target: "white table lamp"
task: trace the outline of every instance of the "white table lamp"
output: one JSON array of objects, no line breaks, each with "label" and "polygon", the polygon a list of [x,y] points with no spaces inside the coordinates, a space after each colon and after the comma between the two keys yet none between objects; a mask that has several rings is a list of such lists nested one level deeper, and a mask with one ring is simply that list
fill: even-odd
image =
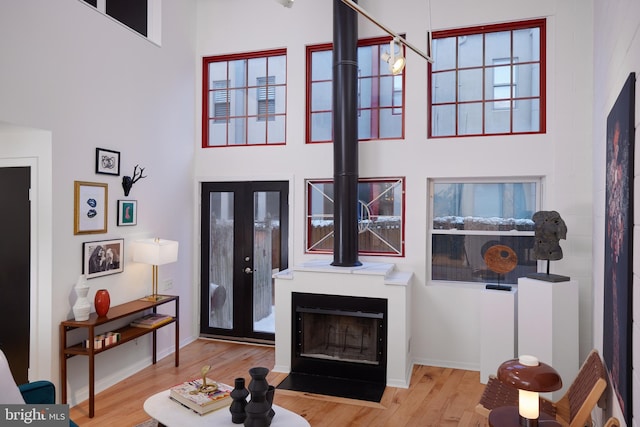
[{"label": "white table lamp", "polygon": [[158,266],[160,265],[172,263],[177,261],[179,243],[174,241],[156,238],[154,239],[145,239],[135,241],[133,256],[133,261],[152,265],[152,295],[143,299],[151,301],[158,301],[162,299],[162,296],[158,295]]}]

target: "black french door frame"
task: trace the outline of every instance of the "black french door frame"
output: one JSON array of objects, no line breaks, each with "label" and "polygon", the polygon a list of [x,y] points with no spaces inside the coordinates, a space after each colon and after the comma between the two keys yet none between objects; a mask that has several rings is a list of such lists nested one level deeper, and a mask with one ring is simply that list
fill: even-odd
[{"label": "black french door frame", "polygon": [[[258,193],[279,194],[278,207],[271,203],[271,208],[280,212],[277,221],[278,235],[276,239],[277,253],[271,255],[275,269],[280,271],[288,268],[288,201],[289,181],[250,181],[246,182],[204,182],[201,186],[201,219],[200,332],[202,336],[248,341],[274,343],[275,333],[254,329],[254,318],[255,280],[271,281],[269,286],[273,286],[272,271],[259,271],[265,267],[255,262],[254,251],[257,244],[254,240],[257,228],[255,198]],[[232,219],[232,225],[227,233],[217,234],[212,229],[212,223],[222,222],[228,218]],[[227,314],[222,316],[229,325],[211,324],[211,315],[216,309]],[[226,245],[227,251],[217,251],[222,253],[216,253],[214,235],[230,241]],[[215,204],[220,194],[224,194],[231,201],[223,213]],[[220,275],[215,273],[216,280],[212,280],[216,269],[225,269],[231,271]],[[226,258],[215,267],[211,265],[216,263],[216,257]],[[232,232],[232,237],[227,236],[228,232]]]}]

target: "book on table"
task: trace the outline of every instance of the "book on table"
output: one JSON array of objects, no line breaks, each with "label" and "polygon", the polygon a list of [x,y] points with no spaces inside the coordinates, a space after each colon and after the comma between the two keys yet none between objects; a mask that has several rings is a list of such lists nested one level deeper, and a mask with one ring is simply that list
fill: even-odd
[{"label": "book on table", "polygon": [[222,408],[230,406],[232,402],[230,394],[234,388],[226,384],[214,381],[208,378],[205,380],[208,386],[214,386],[212,390],[206,391],[201,391],[203,381],[201,377],[193,380],[182,383],[175,386],[170,389],[169,397],[173,400],[201,415],[203,415]]},{"label": "book on table", "polygon": [[132,321],[129,326],[144,328],[151,328],[156,327],[169,322],[174,319],[172,316],[164,314],[156,313],[150,313]]}]

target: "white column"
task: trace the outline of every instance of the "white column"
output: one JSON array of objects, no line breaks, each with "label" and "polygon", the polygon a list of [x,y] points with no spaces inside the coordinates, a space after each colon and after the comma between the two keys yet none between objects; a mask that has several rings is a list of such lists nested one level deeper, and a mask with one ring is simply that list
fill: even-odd
[{"label": "white column", "polygon": [[558,371],[563,381],[563,388],[553,393],[551,398],[556,401],[563,395],[575,378],[579,369],[579,287],[576,279],[562,282],[550,282],[521,277],[518,281],[518,355],[529,354],[537,357],[540,361],[548,364]]},{"label": "white column", "polygon": [[481,333],[480,378],[481,383],[486,384],[490,375],[495,375],[500,364],[505,361],[516,357],[517,288],[513,287],[510,291],[485,289],[481,293],[481,310],[480,329]]}]

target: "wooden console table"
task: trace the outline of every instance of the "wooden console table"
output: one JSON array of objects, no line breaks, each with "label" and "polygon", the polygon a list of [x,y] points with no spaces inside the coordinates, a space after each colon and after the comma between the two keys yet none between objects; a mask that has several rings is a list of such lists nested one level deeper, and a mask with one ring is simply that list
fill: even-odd
[{"label": "wooden console table", "polygon": [[[134,300],[123,304],[111,307],[105,316],[99,317],[95,312],[90,314],[90,318],[86,321],[67,320],[60,323],[60,358],[61,380],[61,400],[63,404],[67,404],[67,359],[74,356],[81,355],[89,357],[89,418],[94,417],[94,394],[95,355],[150,333],[153,335],[153,365],[157,360],[157,340],[156,333],[157,329],[175,323],[175,366],[179,367],[179,296],[164,295],[160,301],[150,301],[143,299]],[[149,310],[155,313],[158,306],[174,301],[175,315],[172,320],[152,328],[141,328],[128,325],[112,331],[120,333],[120,340],[114,344],[95,350],[93,338],[96,334],[96,327],[112,322],[119,319]],[[84,348],[83,343],[67,345],[67,332],[79,328],[86,328],[86,337],[89,341],[89,346]]]}]

